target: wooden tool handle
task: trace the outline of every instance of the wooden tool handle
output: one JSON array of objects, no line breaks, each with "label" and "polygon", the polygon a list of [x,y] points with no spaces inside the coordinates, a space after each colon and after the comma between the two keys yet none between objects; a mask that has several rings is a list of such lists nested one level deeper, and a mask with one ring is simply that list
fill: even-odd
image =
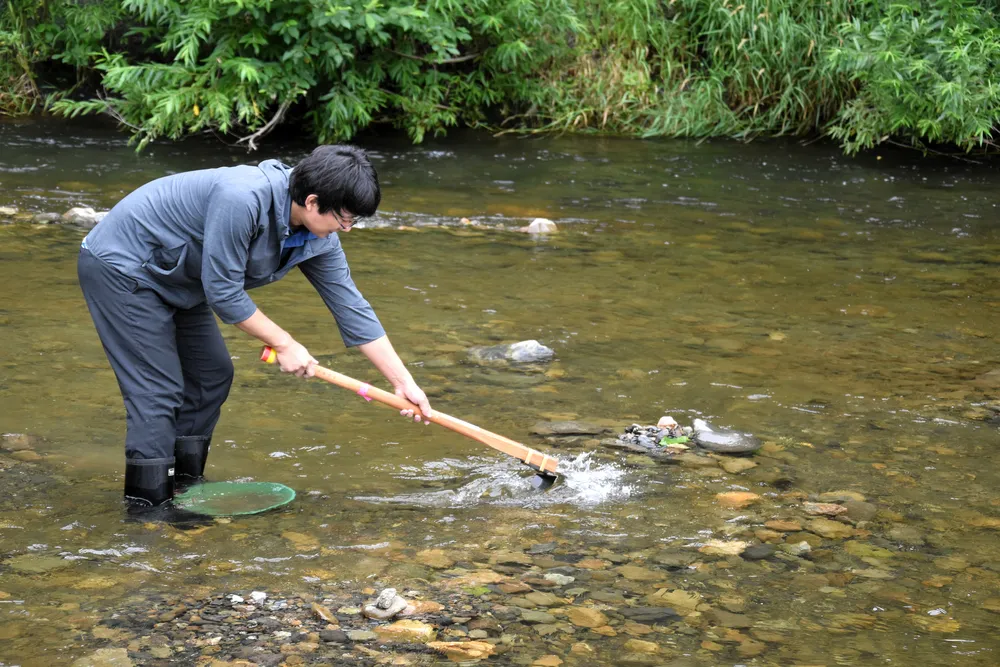
[{"label": "wooden tool handle", "polygon": [[[375,400],[399,410],[411,410],[428,421],[438,424],[520,460],[539,471],[555,474],[558,466],[558,460],[528,447],[522,444],[436,410],[428,418],[422,415],[418,407],[406,399],[322,366],[316,366],[315,377],[349,390],[369,400]],[[276,354],[272,348],[265,346],[260,360],[270,363],[276,363]]]}]

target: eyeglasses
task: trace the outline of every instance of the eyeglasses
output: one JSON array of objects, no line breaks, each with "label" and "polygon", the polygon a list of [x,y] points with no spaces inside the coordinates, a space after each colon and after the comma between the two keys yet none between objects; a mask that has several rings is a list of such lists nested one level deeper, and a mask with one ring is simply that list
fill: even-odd
[{"label": "eyeglasses", "polygon": [[344,230],[350,230],[358,221],[356,217],[345,218],[335,211],[332,212]]}]

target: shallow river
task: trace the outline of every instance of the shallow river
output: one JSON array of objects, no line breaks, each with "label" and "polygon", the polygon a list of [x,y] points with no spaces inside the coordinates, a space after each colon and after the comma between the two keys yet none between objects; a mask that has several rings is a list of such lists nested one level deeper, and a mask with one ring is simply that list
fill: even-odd
[{"label": "shallow river", "polygon": [[[5,353],[0,356],[1,434],[0,470],[0,665],[66,664],[116,640],[95,631],[118,607],[158,595],[269,591],[323,595],[340,587],[433,591],[436,583],[467,570],[490,569],[510,577],[556,569],[576,581],[555,589],[554,624],[513,623],[500,664],[525,664],[549,654],[573,664],[618,665],[635,635],[659,647],[644,665],[1000,665],[1000,387],[1000,232],[996,167],[894,152],[851,160],[825,145],[641,142],[584,138],[517,139],[458,133],[416,148],[395,137],[366,140],[384,185],[383,214],[342,237],[354,276],[434,407],[562,458],[564,482],[540,496],[522,480],[526,468],[441,428],[410,425],[389,410],[320,381],[299,381],[257,361],[259,345],[232,327],[223,328],[238,374],[216,434],[206,476],[213,480],[254,479],[285,483],[299,494],[285,510],[192,528],[127,518],[121,509],[124,415],[117,389],[78,289],[74,260],[84,231],[64,225],[0,224],[0,315]],[[0,203],[31,214],[83,205],[106,209],[144,181],[173,171],[248,162],[247,154],[209,141],[154,147],[138,157],[114,131],[59,124],[0,124]],[[633,422],[649,425],[665,414],[752,431],[768,443],[749,467],[659,463],[598,444]],[[322,303],[300,275],[253,293],[254,301],[331,369],[386,386],[359,353],[345,350]],[[535,339],[556,350],[553,362],[527,369],[484,367],[467,362],[469,347]],[[684,621],[624,633],[614,609],[648,603],[666,591]],[[536,423],[567,420],[607,427],[609,432],[549,441],[531,432]],[[815,523],[805,501],[857,503],[840,531]],[[761,560],[699,552],[712,541],[773,544],[776,553]],[[569,605],[605,608],[612,631],[594,632],[559,616]],[[539,215],[555,220],[560,232],[540,239],[514,230]],[[733,490],[760,494],[752,505],[730,509],[716,495]],[[259,156],[297,160],[309,147],[271,144]],[[526,607],[497,593],[490,603]]]}]

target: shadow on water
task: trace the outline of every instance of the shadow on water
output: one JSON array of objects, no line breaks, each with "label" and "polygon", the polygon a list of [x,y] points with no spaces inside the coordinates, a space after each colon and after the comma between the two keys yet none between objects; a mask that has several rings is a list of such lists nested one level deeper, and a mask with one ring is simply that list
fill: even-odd
[{"label": "shadow on water", "polygon": [[[121,507],[123,418],[120,398],[76,285],[74,256],[83,232],[65,226],[31,224],[31,214],[82,205],[107,207],[148,179],[175,171],[250,161],[245,153],[198,140],[134,154],[118,134],[60,123],[0,123],[0,206],[16,206],[15,224],[0,226],[0,322],[9,354],[0,359],[1,434],[0,469],[0,664],[52,664],[108,647],[126,647],[138,661],[238,658],[236,644],[209,642],[189,615],[155,621],[233,591],[307,592],[337,608],[356,608],[366,587],[412,589],[445,603],[450,617],[501,618],[502,631],[481,630],[507,650],[498,664],[528,664],[547,653],[574,664],[980,665],[997,663],[1000,600],[1000,399],[998,171],[984,166],[891,153],[849,160],[827,146],[632,141],[570,138],[495,138],[466,132],[416,148],[395,137],[366,137],[384,184],[384,213],[342,239],[356,280],[434,406],[561,458],[563,480],[546,495],[528,490],[525,467],[442,429],[407,426],[398,416],[325,384],[288,378],[256,361],[259,346],[231,327],[222,328],[238,374],[208,461],[208,479],[275,481],[294,487],[299,497],[282,511],[188,527],[125,520]],[[766,444],[751,458],[693,457],[666,464],[600,444],[633,422],[654,423],[664,413],[755,432]],[[362,356],[344,350],[322,305],[300,276],[251,296],[328,367],[379,384]],[[469,347],[536,338],[556,351],[554,361],[536,368],[485,368],[468,360]],[[557,221],[560,233],[536,239],[513,231],[540,214]],[[581,435],[538,435],[536,423],[588,422]],[[445,638],[470,639],[477,630],[454,621]],[[309,147],[289,144],[274,152],[293,162]],[[143,643],[151,628],[168,636],[166,648]],[[291,620],[271,608],[283,633]],[[608,627],[586,624],[598,610]],[[483,569],[502,580],[473,580]]]}]

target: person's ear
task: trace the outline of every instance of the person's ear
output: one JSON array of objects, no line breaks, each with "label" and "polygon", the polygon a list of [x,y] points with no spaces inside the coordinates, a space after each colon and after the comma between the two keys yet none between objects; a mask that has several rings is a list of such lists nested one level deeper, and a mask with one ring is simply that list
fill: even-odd
[{"label": "person's ear", "polygon": [[311,212],[319,209],[318,196],[314,194],[309,194],[306,198],[305,202],[307,211],[308,210]]}]

